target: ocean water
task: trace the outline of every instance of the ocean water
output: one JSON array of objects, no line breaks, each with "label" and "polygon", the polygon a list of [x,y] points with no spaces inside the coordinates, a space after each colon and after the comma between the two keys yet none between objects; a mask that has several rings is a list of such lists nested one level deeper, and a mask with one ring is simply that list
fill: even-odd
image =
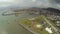
[{"label": "ocean water", "polygon": [[32,34],[32,33],[26,30],[19,25],[18,26],[18,22],[17,24],[18,20],[22,18],[22,16],[19,16],[17,17],[13,15],[7,16],[2,16],[1,14],[5,11],[0,11],[0,30],[0,34]]}]

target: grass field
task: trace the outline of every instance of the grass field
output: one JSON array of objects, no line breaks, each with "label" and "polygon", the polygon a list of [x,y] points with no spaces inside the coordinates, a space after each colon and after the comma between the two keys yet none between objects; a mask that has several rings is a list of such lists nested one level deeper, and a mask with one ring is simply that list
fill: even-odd
[{"label": "grass field", "polygon": [[[20,23],[27,27],[31,30],[39,34],[49,34],[45,29],[43,25],[39,28],[36,27],[37,23],[38,24],[42,25],[38,22],[40,22],[41,18],[42,17],[38,16],[33,20],[25,19],[20,20],[20,22],[18,23]],[[33,21],[33,23],[35,24],[31,25]]]}]

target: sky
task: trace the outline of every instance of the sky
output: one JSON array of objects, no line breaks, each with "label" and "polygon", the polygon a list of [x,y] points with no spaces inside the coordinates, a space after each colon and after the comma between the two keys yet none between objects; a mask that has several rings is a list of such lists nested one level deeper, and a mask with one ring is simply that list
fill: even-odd
[{"label": "sky", "polygon": [[12,8],[23,7],[23,8],[30,7],[37,7],[44,8],[51,7],[55,8],[60,9],[60,0],[0,0],[0,8],[8,8],[6,7]]}]

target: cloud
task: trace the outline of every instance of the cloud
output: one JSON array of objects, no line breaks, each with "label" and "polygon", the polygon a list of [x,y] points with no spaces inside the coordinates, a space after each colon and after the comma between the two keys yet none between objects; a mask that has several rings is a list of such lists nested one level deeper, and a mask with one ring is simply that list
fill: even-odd
[{"label": "cloud", "polygon": [[13,7],[11,8],[18,7],[36,7],[45,8],[49,7],[58,8],[59,9],[60,8],[60,4],[58,3],[56,3],[55,4],[56,0],[0,0],[0,7]]},{"label": "cloud", "polygon": [[37,1],[35,5],[42,8],[46,8],[50,7],[60,9],[60,3],[55,3],[55,0],[41,0]]},{"label": "cloud", "polygon": [[60,0],[49,0],[53,3],[53,2],[59,4],[60,4]]},{"label": "cloud", "polygon": [[7,7],[12,6],[17,4],[19,2],[16,0],[0,0],[0,8],[3,7]]}]

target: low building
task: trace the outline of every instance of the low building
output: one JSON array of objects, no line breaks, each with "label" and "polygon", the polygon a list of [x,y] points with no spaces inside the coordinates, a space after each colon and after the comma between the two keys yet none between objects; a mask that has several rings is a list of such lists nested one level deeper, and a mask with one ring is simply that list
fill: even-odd
[{"label": "low building", "polygon": [[51,34],[53,33],[51,29],[51,28],[46,27],[45,30]]}]

